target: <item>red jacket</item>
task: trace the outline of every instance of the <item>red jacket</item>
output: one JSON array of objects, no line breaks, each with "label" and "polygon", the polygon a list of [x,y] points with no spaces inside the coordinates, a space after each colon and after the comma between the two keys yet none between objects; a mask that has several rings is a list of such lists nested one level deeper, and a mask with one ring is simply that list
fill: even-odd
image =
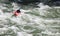
[{"label": "red jacket", "polygon": [[21,13],[18,13],[16,10],[14,13],[15,16],[17,16]]}]

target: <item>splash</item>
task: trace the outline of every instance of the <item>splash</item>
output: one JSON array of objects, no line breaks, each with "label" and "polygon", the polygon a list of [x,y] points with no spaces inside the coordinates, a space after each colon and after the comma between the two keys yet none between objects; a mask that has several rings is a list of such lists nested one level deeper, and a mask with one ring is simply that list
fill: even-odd
[{"label": "splash", "polygon": [[[40,8],[34,8],[30,6],[31,7],[28,6],[26,6],[20,5],[24,7],[21,7],[17,4],[13,3],[11,4],[4,4],[4,6],[1,5],[0,8],[0,33],[1,31],[0,35],[3,36],[59,36],[60,34],[60,30],[59,32],[60,29],[59,24],[60,26],[59,22],[60,24],[60,20],[59,17],[60,19],[59,12],[60,10],[58,9],[52,8],[46,5],[40,5],[39,4]],[[19,9],[17,8],[21,8],[21,13],[22,11],[21,15],[20,15],[16,17],[13,16],[12,18],[13,12],[12,14],[13,10]],[[6,8],[6,5],[10,5],[12,6],[7,6]],[[56,13],[55,11],[56,9]],[[28,7],[29,7],[29,8],[28,9]],[[26,8],[26,9],[25,10],[25,8]],[[9,9],[9,10],[8,11],[8,9]],[[29,10],[26,10],[27,9]]]}]

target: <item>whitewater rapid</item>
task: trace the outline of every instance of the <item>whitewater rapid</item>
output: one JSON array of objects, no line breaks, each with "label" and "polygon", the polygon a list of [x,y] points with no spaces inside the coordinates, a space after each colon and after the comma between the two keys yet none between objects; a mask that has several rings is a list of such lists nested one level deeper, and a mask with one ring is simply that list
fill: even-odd
[{"label": "whitewater rapid", "polygon": [[[40,6],[40,8],[35,8],[27,6],[23,6],[23,8],[20,7],[22,6],[17,5],[19,4],[13,3],[11,5],[9,4],[10,5],[1,3],[0,6],[0,36],[60,36],[60,28],[59,30],[60,26],[59,22],[60,24],[60,19],[51,19],[54,18],[55,14],[54,16],[54,12],[53,15],[50,11],[46,11],[49,9],[53,9],[52,8],[46,5],[43,5],[42,3],[37,6]],[[19,9],[17,8],[22,8],[21,9],[21,14],[19,16],[15,17],[13,16],[12,18],[13,12],[13,11]],[[31,9],[26,10],[25,11],[25,7],[27,9],[28,7]]]}]

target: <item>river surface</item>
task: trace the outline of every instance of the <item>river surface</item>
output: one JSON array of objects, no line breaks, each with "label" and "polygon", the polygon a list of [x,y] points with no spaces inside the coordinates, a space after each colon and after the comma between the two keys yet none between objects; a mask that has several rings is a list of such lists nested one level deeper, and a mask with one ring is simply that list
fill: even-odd
[{"label": "river surface", "polygon": [[[48,5],[43,5],[42,3],[38,5],[39,7],[31,6],[31,5],[21,5],[16,3],[8,3],[8,4],[7,3],[2,3],[2,2],[0,2],[0,36],[60,36],[60,8],[49,7]],[[21,14],[18,16],[16,17],[11,15],[13,15],[13,11],[16,10],[20,8],[21,9]],[[41,7],[39,8],[39,7]]]}]

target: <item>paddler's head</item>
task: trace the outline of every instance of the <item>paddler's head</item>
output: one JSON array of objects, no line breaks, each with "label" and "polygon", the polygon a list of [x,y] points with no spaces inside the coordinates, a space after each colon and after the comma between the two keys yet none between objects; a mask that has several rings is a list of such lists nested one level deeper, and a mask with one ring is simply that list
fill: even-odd
[{"label": "paddler's head", "polygon": [[18,10],[15,12],[19,13],[22,11]]}]

